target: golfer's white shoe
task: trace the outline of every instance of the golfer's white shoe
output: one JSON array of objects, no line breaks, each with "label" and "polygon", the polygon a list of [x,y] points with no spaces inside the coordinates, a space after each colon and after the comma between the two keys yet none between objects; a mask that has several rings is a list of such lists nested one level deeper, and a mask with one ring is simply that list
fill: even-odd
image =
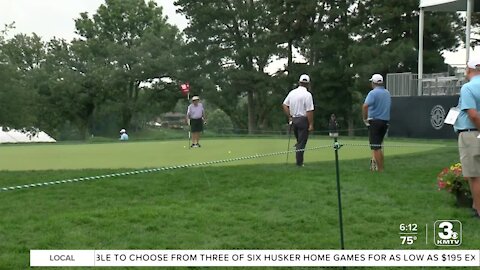
[{"label": "golfer's white shoe", "polygon": [[373,171],[378,171],[378,167],[375,159],[372,158],[370,161],[370,170]]}]

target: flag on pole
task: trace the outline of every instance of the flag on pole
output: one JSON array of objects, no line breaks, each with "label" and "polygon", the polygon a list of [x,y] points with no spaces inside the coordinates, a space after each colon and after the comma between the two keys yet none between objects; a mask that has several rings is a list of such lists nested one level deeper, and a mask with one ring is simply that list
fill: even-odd
[{"label": "flag on pole", "polygon": [[189,91],[190,85],[189,87],[189,82],[187,82],[182,84],[181,83],[180,88],[182,93],[185,97],[188,93],[189,95]]}]

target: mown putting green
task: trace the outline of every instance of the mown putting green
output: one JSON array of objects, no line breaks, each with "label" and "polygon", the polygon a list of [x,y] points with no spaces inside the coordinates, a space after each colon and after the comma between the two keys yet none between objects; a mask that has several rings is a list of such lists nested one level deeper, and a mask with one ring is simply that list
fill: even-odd
[{"label": "mown putting green", "polygon": [[[186,164],[247,156],[258,154],[286,151],[288,138],[249,138],[209,139],[201,141],[203,147],[188,149],[187,140],[138,142],[93,144],[53,144],[31,145],[6,145],[0,147],[0,170],[39,170],[120,168],[134,168],[157,167]],[[323,137],[310,139],[307,147],[323,147],[317,150],[307,151],[305,155],[305,162],[333,160],[334,156],[332,139]],[[385,145],[386,156],[406,154],[431,150],[442,146],[438,144],[428,144],[417,142],[403,142],[387,141]],[[342,160],[350,159],[369,158],[371,154],[366,141],[360,140],[345,140],[341,139],[340,142],[346,145],[340,149],[340,156]],[[224,163],[222,165],[286,163],[286,154],[275,156]],[[295,153],[289,153],[289,162],[293,163],[295,159]],[[293,138],[290,145],[292,150],[295,142]]]}]

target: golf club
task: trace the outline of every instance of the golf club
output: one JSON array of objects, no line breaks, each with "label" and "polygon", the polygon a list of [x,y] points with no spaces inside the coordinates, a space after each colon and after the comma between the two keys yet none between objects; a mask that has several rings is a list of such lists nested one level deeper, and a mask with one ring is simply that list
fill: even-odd
[{"label": "golf club", "polygon": [[187,123],[189,125],[187,126],[188,132],[188,148],[191,149],[191,138],[190,123],[190,118]]},{"label": "golf club", "polygon": [[286,158],[286,164],[288,164],[289,155],[290,147],[291,134],[292,126],[292,121],[289,121],[289,125],[288,138],[287,153]]}]

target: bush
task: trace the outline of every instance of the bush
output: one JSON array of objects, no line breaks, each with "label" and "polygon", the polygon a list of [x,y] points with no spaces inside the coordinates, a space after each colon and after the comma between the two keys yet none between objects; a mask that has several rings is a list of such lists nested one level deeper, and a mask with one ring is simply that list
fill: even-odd
[{"label": "bush", "polygon": [[218,133],[232,133],[233,127],[232,121],[228,115],[220,109],[215,109],[214,111],[207,115],[208,117],[208,124],[207,128],[214,131]]}]

